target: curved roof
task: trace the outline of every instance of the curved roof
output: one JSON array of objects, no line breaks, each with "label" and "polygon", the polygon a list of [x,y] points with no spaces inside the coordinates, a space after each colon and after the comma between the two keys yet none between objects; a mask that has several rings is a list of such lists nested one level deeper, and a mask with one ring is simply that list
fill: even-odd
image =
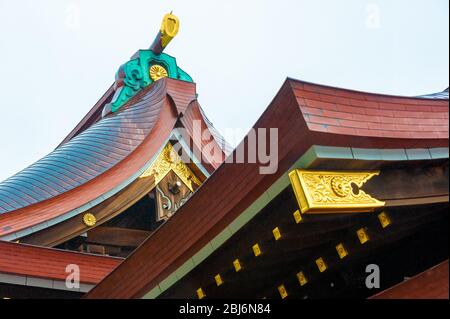
[{"label": "curved roof", "polygon": [[80,268],[80,282],[88,284],[96,284],[106,276],[111,271],[123,261],[123,259],[114,257],[94,255],[83,253],[41,247],[0,241],[0,273],[56,280],[65,281],[67,277],[66,267],[70,264],[77,264]]},{"label": "curved roof", "polygon": [[158,117],[165,96],[163,92],[164,87],[160,82],[153,86],[137,101],[129,106],[121,112],[114,116],[106,117],[66,143],[35,163],[13,176],[0,183],[0,214],[19,209],[59,195],[84,184],[108,170],[122,160],[140,145],[154,125]]},{"label": "curved roof", "polygon": [[435,99],[449,99],[449,88],[447,88],[447,89],[441,92],[440,92],[429,94],[418,96],[418,98]]},{"label": "curved roof", "polygon": [[[260,174],[260,163],[243,163],[233,164],[225,162],[212,174],[189,200],[136,250],[102,281],[87,294],[85,298],[140,298],[161,283],[167,284],[167,278],[188,263],[189,259],[200,251],[204,252],[212,249],[211,241],[223,231],[272,185],[303,155],[314,145],[343,147],[389,149],[404,148],[431,148],[448,147],[448,101],[430,100],[405,97],[397,97],[359,92],[313,84],[297,80],[288,79],[253,128],[278,128],[278,170],[273,174]],[[422,130],[421,125],[409,124],[406,128],[393,126],[391,131],[381,127],[368,127],[370,122],[382,125],[381,120],[389,119],[395,122],[425,120],[445,120],[446,124],[433,125],[423,124],[428,130]],[[355,124],[368,128],[354,128]],[[247,144],[247,138],[240,143]],[[135,267],[143,264],[147,267]],[[235,156],[235,150],[230,156]]]},{"label": "curved roof", "polygon": [[[134,176],[147,165],[170,135],[184,112],[189,113],[191,102],[196,101],[196,84],[165,78],[145,88],[116,113],[109,115],[93,124],[75,131],[72,138],[45,157],[17,174],[0,183],[0,237],[11,235],[12,240],[49,226],[52,219],[52,223],[63,221],[58,218],[68,213],[82,213],[84,205],[91,205],[95,201],[107,199],[105,194],[118,191],[132,181]],[[210,165],[207,169],[212,172],[216,165]],[[201,118],[202,124],[206,126],[205,119]]]},{"label": "curved roof", "polygon": [[[293,90],[309,130],[313,131],[373,138],[374,137],[401,139],[448,139],[449,128],[448,123],[448,99],[427,99],[396,96],[368,93],[330,87],[295,80],[291,80]],[[368,139],[366,147],[370,147]]]},{"label": "curved roof", "polygon": [[449,299],[449,259],[440,263],[408,279],[392,287],[380,292],[369,298],[370,299],[428,299]]},{"label": "curved roof", "polygon": [[199,108],[200,112],[204,119],[210,131],[218,145],[219,145],[224,152],[227,157],[233,150],[233,148],[227,141],[214,126],[212,122],[209,119],[204,112],[202,108]]}]

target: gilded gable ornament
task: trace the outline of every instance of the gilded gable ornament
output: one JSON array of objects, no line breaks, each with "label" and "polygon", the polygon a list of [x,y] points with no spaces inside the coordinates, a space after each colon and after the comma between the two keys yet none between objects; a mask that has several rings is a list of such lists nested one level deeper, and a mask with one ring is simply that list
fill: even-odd
[{"label": "gilded gable ornament", "polygon": [[157,158],[151,166],[139,177],[142,178],[148,177],[154,175],[156,185],[172,170],[188,188],[194,193],[194,185],[200,186],[201,182],[194,174],[188,166],[184,163],[180,157],[173,148],[173,147],[169,142],[160,153]]},{"label": "gilded gable ornament", "polygon": [[378,207],[383,207],[385,203],[374,198],[360,189],[366,181],[379,174],[379,172],[356,172],[346,171],[342,172],[334,171],[312,171],[299,169],[289,173],[290,180],[302,213],[345,212],[357,212],[372,211]]}]

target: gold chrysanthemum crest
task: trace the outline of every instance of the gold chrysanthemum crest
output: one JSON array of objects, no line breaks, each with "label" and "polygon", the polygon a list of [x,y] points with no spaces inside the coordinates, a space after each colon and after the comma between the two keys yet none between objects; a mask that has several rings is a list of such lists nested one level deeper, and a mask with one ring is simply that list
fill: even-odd
[{"label": "gold chrysanthemum crest", "polygon": [[154,81],[156,81],[162,78],[168,77],[168,73],[166,69],[162,66],[157,64],[155,64],[150,67],[149,72],[150,78]]},{"label": "gold chrysanthemum crest", "polygon": [[83,222],[86,226],[91,227],[95,225],[97,221],[96,222],[96,218],[93,214],[89,213],[87,213],[83,215]]}]

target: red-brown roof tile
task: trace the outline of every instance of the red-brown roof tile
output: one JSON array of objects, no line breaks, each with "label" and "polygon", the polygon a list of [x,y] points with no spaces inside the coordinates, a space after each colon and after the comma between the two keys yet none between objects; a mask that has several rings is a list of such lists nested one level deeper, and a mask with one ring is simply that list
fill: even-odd
[{"label": "red-brown roof tile", "polygon": [[[292,86],[305,120],[310,130],[336,134],[353,135],[359,135],[366,134],[371,137],[420,139],[438,139],[448,137],[448,100],[433,100],[420,98],[398,97],[351,91],[296,81],[292,81]],[[325,124],[320,127],[316,124]]]},{"label": "red-brown roof tile", "polygon": [[8,242],[0,241],[0,273],[12,274],[22,276],[28,276],[48,279],[65,281],[68,275],[65,268],[70,264],[77,264],[80,268],[80,282],[88,284],[96,284],[100,281],[117,266],[121,263],[123,259],[111,257],[94,255],[40,247]]},{"label": "red-brown roof tile", "polygon": [[[140,298],[175,271],[224,229],[279,178],[313,145],[394,149],[399,148],[421,148],[448,147],[448,125],[446,132],[437,131],[426,132],[414,130],[402,131],[395,128],[395,122],[392,130],[347,127],[340,124],[343,117],[326,117],[315,114],[304,113],[304,107],[317,108],[324,113],[325,109],[343,112],[342,107],[348,107],[358,110],[358,114],[365,115],[358,122],[383,124],[378,121],[379,115],[368,115],[366,110],[375,107],[373,103],[358,107],[350,105],[349,99],[377,102],[381,106],[385,102],[403,105],[421,105],[422,99],[401,98],[336,89],[288,79],[254,126],[255,129],[264,128],[278,128],[278,170],[272,174],[264,175],[260,173],[260,163],[222,164],[178,211],[115,270],[88,293],[87,298]],[[448,116],[448,101],[426,100],[427,105],[434,105]],[[248,144],[248,138],[244,138],[240,145]],[[382,116],[390,117],[390,109]],[[327,95],[327,102],[323,101],[323,95]],[[136,267],[143,264],[147,267]],[[237,154],[235,150],[230,156]]]},{"label": "red-brown roof tile", "polygon": [[445,299],[449,300],[449,261],[447,260],[403,282],[377,294],[369,299]]}]

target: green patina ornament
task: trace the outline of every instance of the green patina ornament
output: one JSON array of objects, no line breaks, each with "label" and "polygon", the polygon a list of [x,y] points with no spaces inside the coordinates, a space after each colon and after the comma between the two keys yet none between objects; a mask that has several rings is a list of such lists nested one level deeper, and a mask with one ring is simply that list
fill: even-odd
[{"label": "green patina ornament", "polygon": [[121,66],[116,74],[115,81],[115,93],[111,102],[105,106],[104,114],[117,111],[134,96],[141,90],[152,83],[164,77],[190,82],[194,82],[188,74],[178,67],[175,58],[162,52],[168,44],[177,34],[179,27],[179,19],[171,13],[165,15],[162,22],[161,27],[154,41],[148,50],[140,50],[126,63]]},{"label": "green patina ornament", "polygon": [[176,60],[175,58],[164,53],[156,55],[150,50],[141,50],[138,52],[139,58],[133,59],[121,66],[116,74],[116,85],[117,89],[110,106],[112,112],[116,112],[119,109],[142,89],[154,82],[150,75],[150,68],[155,65],[163,67],[167,73],[167,77],[174,79],[190,82],[194,82],[192,79],[187,73],[177,66]]}]

